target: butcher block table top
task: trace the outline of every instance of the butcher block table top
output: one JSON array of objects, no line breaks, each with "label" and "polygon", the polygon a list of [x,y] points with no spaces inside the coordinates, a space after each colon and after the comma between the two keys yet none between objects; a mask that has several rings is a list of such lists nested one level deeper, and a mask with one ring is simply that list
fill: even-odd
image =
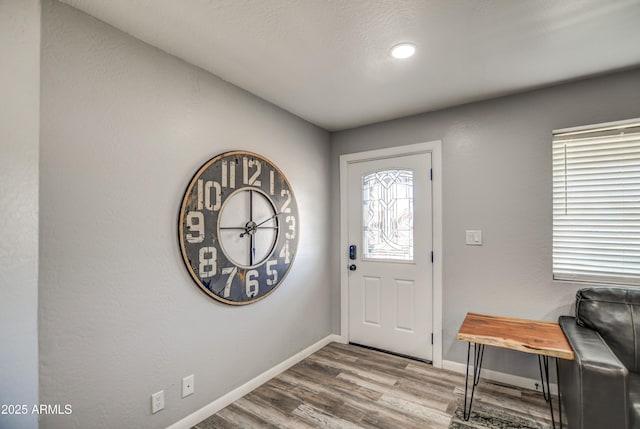
[{"label": "butcher block table top", "polygon": [[457,335],[457,339],[469,342],[501,347],[525,352],[570,360],[574,360],[574,353],[558,323],[502,317],[472,313],[468,312]]}]

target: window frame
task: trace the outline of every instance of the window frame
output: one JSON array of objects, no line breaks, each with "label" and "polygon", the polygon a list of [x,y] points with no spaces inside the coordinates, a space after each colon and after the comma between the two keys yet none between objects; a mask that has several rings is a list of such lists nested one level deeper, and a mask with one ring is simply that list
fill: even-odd
[{"label": "window frame", "polygon": [[[593,257],[585,263],[585,267],[596,268],[592,270],[585,268],[581,271],[573,267],[573,273],[569,273],[571,268],[559,269],[561,257],[556,253],[561,253],[559,242],[575,242],[575,247],[566,247],[564,253],[568,253],[576,249],[589,244],[588,234],[575,233],[576,236],[584,235],[584,241],[570,235],[573,230],[580,230],[580,221],[575,219],[594,209],[590,204],[601,204],[605,205],[600,211],[596,211],[590,220],[602,223],[608,209],[610,214],[625,209],[617,207],[613,202],[611,208],[605,206],[606,202],[596,201],[600,197],[589,195],[596,203],[586,202],[582,208],[574,208],[573,219],[568,221],[556,212],[559,210],[558,194],[563,194],[558,190],[564,180],[564,209],[566,213],[570,198],[577,198],[580,194],[574,189],[571,193],[567,189],[567,183],[572,171],[576,171],[577,167],[568,167],[568,161],[577,160],[575,146],[587,147],[591,144],[610,145],[606,150],[610,152],[616,152],[612,156],[619,156],[623,152],[619,147],[623,145],[622,141],[631,140],[631,160],[633,168],[633,174],[638,173],[636,178],[631,181],[630,189],[633,197],[638,199],[630,204],[638,204],[629,208],[631,221],[625,230],[624,220],[621,221],[620,231],[632,230],[637,217],[638,230],[640,228],[640,149],[636,149],[636,141],[640,142],[640,118],[553,130],[552,135],[552,277],[554,281],[577,283],[585,283],[601,285],[640,286],[640,268],[636,270],[631,269],[629,274],[619,271],[610,270],[615,275],[595,274],[593,272],[606,267],[605,263],[597,264],[600,249],[584,251],[583,255]],[[588,173],[583,174],[587,185],[596,186],[589,182],[595,182],[594,176],[601,174],[605,171],[606,166],[593,166]],[[595,149],[587,149],[581,153],[597,160],[591,163],[603,162]],[[638,257],[637,249],[640,244],[640,238],[637,243],[632,235],[631,245],[619,247],[633,250],[634,246],[636,253],[631,253],[631,258]],[[615,235],[609,231],[616,225],[614,220],[611,225],[593,233],[601,233],[603,239],[610,237],[606,234]],[[561,222],[565,222],[566,230],[570,232],[565,238],[557,239]],[[564,154],[558,155],[561,142],[567,142],[573,146],[570,150],[575,152],[568,157],[567,143],[564,147]],[[614,186],[624,179],[614,177],[605,181]],[[615,269],[623,266],[621,260],[625,258],[620,256],[618,260],[611,262]],[[600,142],[596,139],[607,140],[614,140],[618,136],[625,136],[616,141]],[[626,252],[617,248],[612,248],[611,253]],[[592,192],[603,192],[605,197],[610,189]],[[625,135],[623,130],[632,130],[630,134]],[[558,167],[558,159],[565,164]],[[583,229],[588,229],[589,224],[584,224]],[[618,167],[614,164],[611,168],[615,170]],[[612,157],[612,162],[620,160]],[[556,174],[561,169],[564,173]],[[564,174],[564,179],[557,177]],[[629,140],[628,135],[634,136]],[[573,202],[577,206],[581,203]],[[584,273],[591,270],[591,274]],[[610,245],[604,241],[604,245]],[[631,261],[632,266],[636,263]],[[578,262],[573,265],[578,266]],[[614,266],[619,263],[619,267]]]}]

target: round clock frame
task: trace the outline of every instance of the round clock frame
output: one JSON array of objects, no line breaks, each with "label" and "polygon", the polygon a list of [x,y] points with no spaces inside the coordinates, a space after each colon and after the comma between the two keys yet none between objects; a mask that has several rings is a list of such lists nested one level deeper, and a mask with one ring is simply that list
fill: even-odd
[{"label": "round clock frame", "polygon": [[290,270],[297,250],[299,234],[299,218],[297,202],[290,184],[280,169],[269,160],[258,154],[246,151],[230,151],[218,155],[205,162],[195,173],[185,191],[179,213],[178,236],[182,258],[192,278],[200,289],[215,300],[232,305],[244,305],[259,301],[273,292],[282,282]]}]

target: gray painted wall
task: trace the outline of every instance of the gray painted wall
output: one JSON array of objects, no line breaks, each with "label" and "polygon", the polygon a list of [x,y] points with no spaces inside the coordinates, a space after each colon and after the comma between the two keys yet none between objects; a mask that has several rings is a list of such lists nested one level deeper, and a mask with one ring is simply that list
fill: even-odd
[{"label": "gray painted wall", "polygon": [[[444,253],[443,257],[443,359],[466,363],[466,344],[457,341],[455,337],[467,311],[554,321],[560,314],[570,314],[578,285],[552,281],[551,268],[552,215],[551,180],[551,133],[553,129],[640,117],[640,69],[497,99],[415,116],[332,134],[332,219],[339,219],[339,155],[361,151],[436,140],[442,140],[443,156],[443,172],[436,180],[443,180]],[[535,358],[521,353],[487,348],[484,367],[536,379],[538,375]],[[334,253],[332,264],[334,268],[332,303],[334,332],[338,332],[340,319],[338,259],[345,251]],[[465,245],[465,229],[482,229],[484,245],[480,247]],[[339,226],[336,221],[332,232],[334,247],[339,243]]]},{"label": "gray painted wall", "polygon": [[[126,35],[67,6],[47,0],[43,3],[42,96],[40,100],[40,1],[4,0],[0,4],[0,56],[13,66],[0,68],[1,92],[6,96],[0,106],[0,184],[0,341],[0,403],[36,403],[38,399],[38,315],[40,331],[40,403],[73,405],[72,416],[43,416],[41,427],[162,427],[175,422],[339,328],[338,223],[338,160],[340,154],[439,139],[443,141],[444,227],[444,359],[463,363],[466,348],[454,338],[466,310],[551,320],[570,311],[577,285],[551,281],[551,162],[550,133],[551,129],[640,116],[640,69],[336,133],[331,136],[331,153],[327,133],[202,71]],[[301,208],[301,246],[291,274],[272,296],[249,307],[230,307],[214,302],[196,288],[181,263],[175,230],[179,201],[193,171],[213,154],[239,148],[260,152],[277,163],[291,181]],[[535,360],[515,352],[487,350],[486,368],[537,378]],[[1,427],[37,428],[37,415],[0,417]],[[196,395],[180,399],[180,378],[192,373],[196,376]],[[464,229],[483,229],[485,246],[464,246]],[[166,410],[150,415],[150,394],[165,389]],[[38,308],[38,205],[40,188],[40,299]],[[39,155],[39,118],[42,126]]]},{"label": "gray painted wall", "polygon": [[36,0],[2,0],[0,4],[0,56],[2,63],[0,70],[0,159],[0,404],[27,405],[28,415],[0,415],[0,427],[7,429],[38,428],[38,414],[31,414],[32,406],[38,402],[38,342],[37,319],[38,291],[38,176],[40,21],[40,2]]},{"label": "gray painted wall", "polygon": [[[43,403],[72,404],[73,415],[42,417],[42,428],[167,427],[331,333],[330,272],[325,263],[329,257],[330,149],[329,134],[197,68],[145,44],[64,4],[43,1],[41,174],[40,295],[40,396]],[[232,148],[258,152],[276,163],[288,178],[297,198],[301,216],[299,250],[289,275],[277,291],[265,299],[249,306],[231,307],[212,300],[197,288],[183,265],[177,243],[177,215],[183,193],[195,169],[212,156]],[[151,416],[150,394],[165,390],[166,409]],[[195,373],[195,394],[181,400],[181,378]]]}]

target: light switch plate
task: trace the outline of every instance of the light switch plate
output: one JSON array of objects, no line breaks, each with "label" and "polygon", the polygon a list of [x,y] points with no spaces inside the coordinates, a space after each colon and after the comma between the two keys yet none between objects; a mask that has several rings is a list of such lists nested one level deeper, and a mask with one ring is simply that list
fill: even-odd
[{"label": "light switch plate", "polygon": [[474,245],[481,246],[482,244],[482,231],[480,230],[466,230],[466,244],[469,245]]}]

